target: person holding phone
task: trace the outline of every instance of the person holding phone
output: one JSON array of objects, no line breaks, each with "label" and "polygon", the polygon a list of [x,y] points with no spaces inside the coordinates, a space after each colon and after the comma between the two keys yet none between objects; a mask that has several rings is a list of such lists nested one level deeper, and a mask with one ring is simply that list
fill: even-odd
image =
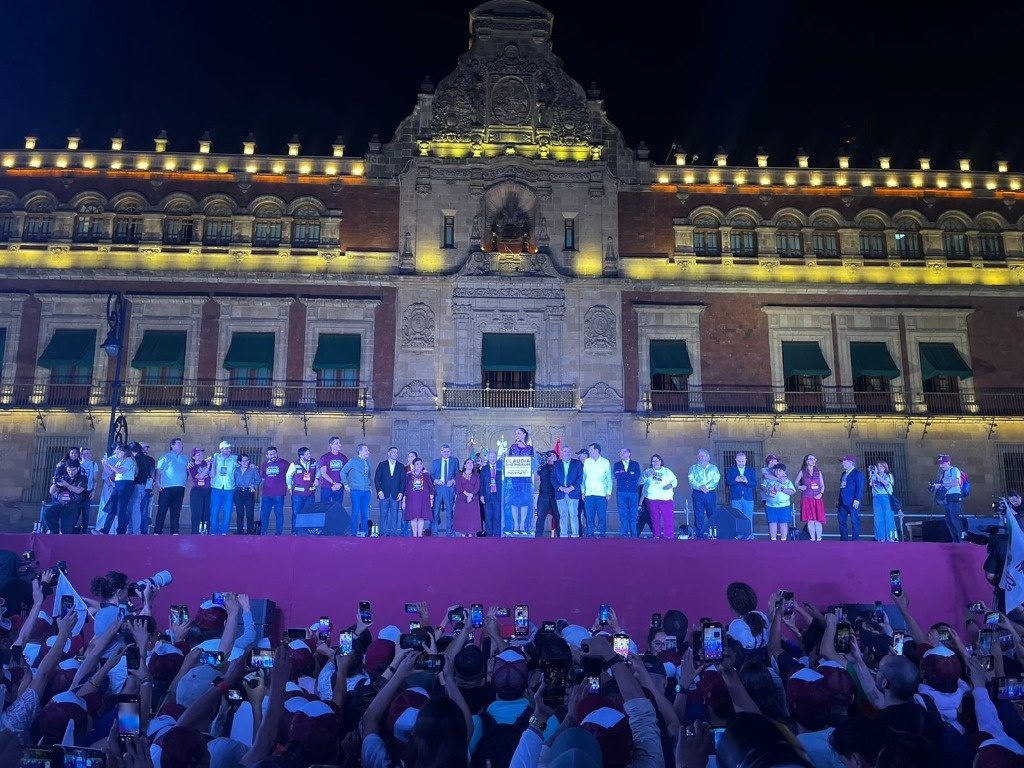
[{"label": "person holding phone", "polygon": [[869,485],[871,490],[874,518],[874,541],[898,541],[894,515],[891,505],[891,498],[894,487],[894,478],[890,471],[889,466],[886,461],[880,461],[873,465],[869,466]]},{"label": "person holding phone", "polygon": [[801,521],[805,523],[809,534],[812,541],[821,541],[823,526],[826,521],[823,498],[825,487],[824,477],[817,464],[816,457],[812,454],[806,454],[803,460],[801,468],[795,480],[795,485],[801,492]]},{"label": "person holding phone", "polygon": [[452,530],[458,535],[464,537],[475,536],[479,531],[479,496],[481,484],[480,475],[475,472],[475,462],[473,458],[468,458],[463,461],[462,471],[455,477],[455,500],[453,510]]},{"label": "person holding phone", "polygon": [[646,498],[652,522],[653,538],[672,539],[674,531],[674,490],[678,484],[678,480],[672,470],[664,466],[662,458],[659,454],[653,454],[648,469],[643,472],[640,502]]}]

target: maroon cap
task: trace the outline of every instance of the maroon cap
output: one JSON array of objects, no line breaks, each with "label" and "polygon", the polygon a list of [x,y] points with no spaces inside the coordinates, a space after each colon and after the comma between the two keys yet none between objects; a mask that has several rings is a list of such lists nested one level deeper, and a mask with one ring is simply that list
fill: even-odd
[{"label": "maroon cap", "polygon": [[378,669],[389,664],[394,660],[396,653],[396,644],[390,640],[378,638],[370,643],[365,654],[365,668],[371,674],[377,674]]},{"label": "maroon cap", "polygon": [[847,454],[840,459],[841,462],[849,461],[852,463],[856,463],[856,457],[852,455],[848,454]]},{"label": "maroon cap", "polygon": [[941,464],[942,463],[947,463],[951,461],[950,455],[946,454],[940,454],[937,459],[937,463]]}]

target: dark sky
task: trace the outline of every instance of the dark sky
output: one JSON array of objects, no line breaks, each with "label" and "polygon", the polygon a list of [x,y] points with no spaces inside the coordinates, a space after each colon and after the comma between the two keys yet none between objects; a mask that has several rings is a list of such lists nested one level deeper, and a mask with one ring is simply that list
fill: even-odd
[{"label": "dark sky", "polygon": [[[645,140],[656,163],[665,161],[674,142],[707,163],[721,144],[734,165],[751,164],[758,145],[768,150],[773,165],[792,165],[798,146],[810,152],[812,165],[834,167],[838,147],[849,144],[856,166],[870,166],[883,146],[897,167],[914,167],[920,150],[933,157],[933,167],[952,167],[961,149],[984,171],[1001,154],[1016,168],[1023,167],[1020,13],[985,3],[959,6],[955,16],[939,13],[940,4],[874,1],[839,5],[791,1],[694,3],[636,0],[620,4],[551,0],[545,6],[555,14],[554,47],[569,73],[586,88],[593,80],[602,90],[607,112],[632,147]],[[168,130],[172,149],[195,151],[200,133],[211,130],[216,150],[239,152],[246,133],[255,131],[262,152],[283,154],[290,135],[299,133],[305,154],[328,154],[335,135],[344,134],[349,154],[361,154],[373,132],[386,141],[414,105],[419,83],[428,73],[436,82],[450,72],[467,46],[469,2],[329,2],[253,3],[222,0],[173,0],[168,3],[40,0],[4,3],[0,15],[5,42],[0,47],[0,147],[19,147],[29,129],[40,129],[40,148],[62,148],[71,130],[81,128],[84,148],[106,149],[116,128],[125,129],[128,148],[149,148],[160,129]]]}]

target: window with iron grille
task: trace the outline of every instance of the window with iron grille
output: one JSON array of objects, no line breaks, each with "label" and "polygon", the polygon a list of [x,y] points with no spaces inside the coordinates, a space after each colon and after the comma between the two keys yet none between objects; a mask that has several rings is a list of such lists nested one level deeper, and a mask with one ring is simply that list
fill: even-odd
[{"label": "window with iron grille", "polygon": [[943,251],[947,259],[962,260],[969,258],[965,224],[957,219],[948,219],[942,223],[942,235]]},{"label": "window with iron grille", "polygon": [[861,256],[866,259],[887,259],[887,251],[882,223],[878,220],[873,218],[867,218],[862,221],[861,226],[860,240]]},{"label": "window with iron grille", "polygon": [[[759,441],[718,441],[715,446],[715,451],[717,458],[717,465],[724,479],[729,468],[734,466],[737,453],[746,453],[747,466],[752,467],[757,476],[763,464],[765,453],[763,442]],[[795,477],[795,472],[790,474]]]},{"label": "window with iron grille", "polygon": [[293,218],[292,231],[292,246],[298,248],[315,248],[319,246],[321,225],[318,210],[312,206],[303,206],[296,211]]},{"label": "window with iron grille", "polygon": [[869,466],[876,465],[881,461],[886,462],[893,477],[895,495],[906,503],[910,495],[910,486],[924,485],[925,478],[908,478],[905,445],[901,442],[876,442],[858,441],[855,445],[854,453],[857,458],[857,464],[867,479]]},{"label": "window with iron grille", "polygon": [[813,221],[812,245],[816,258],[838,258],[838,244],[837,225],[831,218],[821,217]]},{"label": "window with iron grille", "polygon": [[922,244],[917,221],[904,217],[897,222],[898,231],[895,235],[897,255],[901,260],[917,260],[922,258]]},{"label": "window with iron grille", "polygon": [[998,496],[1003,496],[1010,490],[1024,491],[1024,444],[996,444],[996,451],[999,486],[995,491]]},{"label": "window with iron grille", "polygon": [[989,221],[980,222],[979,228],[979,232],[977,240],[979,255],[982,259],[991,260],[999,260],[1004,257],[1002,236],[1000,227],[996,223]]},{"label": "window with iron grille", "polygon": [[165,221],[164,238],[164,243],[170,245],[185,245],[191,243],[193,237],[194,223],[192,210],[186,206],[180,205],[168,209]]},{"label": "window with iron grille", "polygon": [[735,257],[757,257],[757,243],[755,227],[755,222],[748,216],[736,216],[730,223],[730,249]]}]

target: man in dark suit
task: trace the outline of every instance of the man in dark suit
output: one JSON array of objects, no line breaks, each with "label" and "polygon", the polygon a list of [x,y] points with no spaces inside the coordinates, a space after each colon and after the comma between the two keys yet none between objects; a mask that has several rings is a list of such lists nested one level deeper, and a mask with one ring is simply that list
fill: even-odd
[{"label": "man in dark suit", "polygon": [[848,517],[852,525],[852,540],[858,540],[860,531],[859,514],[865,487],[865,479],[863,473],[856,467],[854,455],[846,455],[841,459],[844,471],[840,479],[839,494],[837,502],[837,515],[841,540],[848,540],[847,523]]},{"label": "man in dark suit", "polygon": [[[441,445],[441,457],[432,461],[431,476],[435,489],[435,496],[433,510],[433,520],[431,524],[431,535],[438,536],[439,528],[443,528],[443,536],[451,535],[451,525],[455,496],[455,476],[460,470],[459,460],[451,455],[451,447],[448,443]],[[442,506],[447,510],[448,522],[446,526],[442,526]]]},{"label": "man in dark suit", "polygon": [[399,529],[399,519],[401,515],[401,502],[404,490],[406,473],[404,465],[398,461],[399,452],[397,447],[392,446],[387,453],[388,458],[377,465],[374,478],[374,484],[380,504],[379,535],[384,536],[396,536]]},{"label": "man in dark suit", "polygon": [[563,445],[561,449],[561,459],[554,462],[551,471],[551,482],[559,515],[560,537],[579,537],[580,533],[579,528],[578,509],[581,496],[581,488],[583,481],[583,465],[578,459],[574,459],[571,448]]},{"label": "man in dark suit", "polygon": [[535,538],[543,537],[546,520],[550,514],[552,519],[551,528],[553,536],[559,537],[559,515],[554,499],[554,488],[551,483],[551,471],[556,458],[555,451],[549,451],[541,454],[544,460],[537,472],[539,479],[539,489],[537,501],[535,532]]},{"label": "man in dark suit", "polygon": [[486,455],[487,461],[481,468],[481,486],[480,497],[484,507],[484,536],[493,536],[500,537],[502,533],[502,516],[503,512],[502,493],[503,474],[494,451],[489,450]]},{"label": "man in dark suit", "polygon": [[620,537],[625,538],[638,538],[637,528],[639,505],[639,482],[641,475],[641,471],[639,463],[631,459],[631,449],[623,447],[620,451],[620,460],[613,465],[613,477],[616,483],[617,508],[620,521]]}]

